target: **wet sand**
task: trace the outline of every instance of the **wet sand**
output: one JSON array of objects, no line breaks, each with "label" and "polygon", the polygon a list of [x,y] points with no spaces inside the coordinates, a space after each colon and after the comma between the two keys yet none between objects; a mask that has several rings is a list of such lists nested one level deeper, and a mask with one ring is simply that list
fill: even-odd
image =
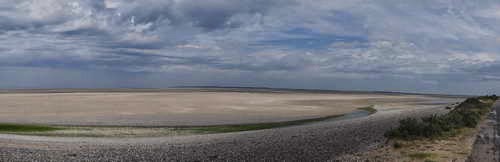
[{"label": "wet sand", "polygon": [[26,92],[22,93],[0,93],[0,123],[27,123],[61,125],[95,125],[118,126],[166,126],[195,125],[212,125],[274,122],[312,118],[349,113],[361,107],[373,105],[389,109],[412,106],[427,107],[438,105],[443,105],[459,101],[457,98],[445,98],[433,96],[413,95],[365,94],[323,93],[288,92],[272,92],[268,91],[252,92],[204,91],[183,91],[139,92],[128,93],[120,91],[111,93],[100,92],[46,93],[41,92],[33,93]]}]

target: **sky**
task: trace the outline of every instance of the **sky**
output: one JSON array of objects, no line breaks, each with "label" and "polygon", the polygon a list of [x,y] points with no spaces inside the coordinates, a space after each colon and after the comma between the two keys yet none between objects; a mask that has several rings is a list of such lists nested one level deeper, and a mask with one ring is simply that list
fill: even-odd
[{"label": "sky", "polygon": [[269,0],[0,0],[0,89],[23,88],[163,88],[175,86],[251,86],[264,87],[408,92],[462,94],[483,94],[500,93],[500,1],[495,0]]}]

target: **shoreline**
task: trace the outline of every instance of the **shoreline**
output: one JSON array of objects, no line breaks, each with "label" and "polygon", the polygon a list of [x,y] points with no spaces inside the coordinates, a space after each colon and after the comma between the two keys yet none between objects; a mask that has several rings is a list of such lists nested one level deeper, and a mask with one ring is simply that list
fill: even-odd
[{"label": "shoreline", "polygon": [[37,89],[0,89],[0,94],[19,93],[118,93],[122,92],[131,93],[164,92],[245,92],[252,93],[250,92],[261,93],[308,93],[331,94],[372,94],[395,95],[417,95],[439,97],[464,98],[470,97],[475,95],[453,94],[423,93],[411,92],[383,91],[374,91],[352,90],[335,90],[313,89],[304,89],[282,88],[253,87],[214,87],[208,86],[190,87],[188,86],[184,87],[180,87],[160,88],[66,88],[44,89],[45,88]]}]

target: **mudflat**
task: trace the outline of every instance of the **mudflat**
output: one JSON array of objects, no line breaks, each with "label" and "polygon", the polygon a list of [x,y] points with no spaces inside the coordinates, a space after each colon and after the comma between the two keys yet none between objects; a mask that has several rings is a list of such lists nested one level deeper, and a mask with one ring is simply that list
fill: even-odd
[{"label": "mudflat", "polygon": [[142,92],[83,92],[61,93],[0,93],[0,123],[27,123],[61,125],[102,125],[125,126],[176,126],[237,124],[250,123],[275,122],[311,118],[349,113],[359,108],[373,105],[380,109],[396,109],[408,107],[424,107],[441,106],[460,101],[460,98],[419,95],[395,95],[374,93],[370,94],[327,93],[287,92],[270,93],[266,92],[240,92],[218,91],[174,91]]}]

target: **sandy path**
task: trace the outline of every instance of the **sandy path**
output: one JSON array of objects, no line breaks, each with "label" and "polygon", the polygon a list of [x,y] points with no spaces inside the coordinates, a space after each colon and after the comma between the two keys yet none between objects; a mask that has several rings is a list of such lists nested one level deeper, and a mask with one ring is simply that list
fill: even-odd
[{"label": "sandy path", "polygon": [[384,142],[383,133],[396,124],[399,119],[408,116],[419,116],[446,111],[442,107],[440,108],[415,108],[381,111],[371,116],[348,120],[332,122],[323,122],[307,125],[274,129],[266,130],[220,134],[173,137],[151,138],[127,138],[123,139],[103,138],[66,138],[30,137],[6,135],[0,135],[0,161],[29,161],[42,159],[46,161],[198,161],[202,160],[231,161],[247,160],[252,161],[283,161],[306,161],[317,160],[322,161],[333,159],[337,156],[346,153],[351,153],[368,149]]},{"label": "sandy path", "polygon": [[500,142],[498,138],[499,137],[498,132],[498,128],[499,130],[498,124],[500,121],[500,101],[497,101],[493,107],[495,114],[489,114],[488,118],[479,125],[480,129],[475,141],[472,152],[467,162],[496,162],[500,160]]}]

